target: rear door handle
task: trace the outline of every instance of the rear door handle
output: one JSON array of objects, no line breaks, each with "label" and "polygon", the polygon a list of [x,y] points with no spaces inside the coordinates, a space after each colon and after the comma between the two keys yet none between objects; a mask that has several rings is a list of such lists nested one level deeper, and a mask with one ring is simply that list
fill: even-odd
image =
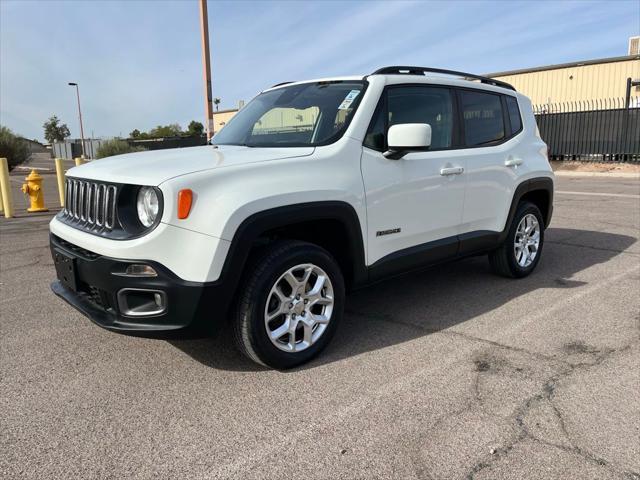
[{"label": "rear door handle", "polygon": [[441,168],[440,173],[442,176],[457,175],[461,174],[464,172],[464,168],[462,167],[449,167],[445,168]]},{"label": "rear door handle", "polygon": [[504,163],[505,166],[510,167],[514,167],[523,164],[523,160],[519,158],[508,158]]}]

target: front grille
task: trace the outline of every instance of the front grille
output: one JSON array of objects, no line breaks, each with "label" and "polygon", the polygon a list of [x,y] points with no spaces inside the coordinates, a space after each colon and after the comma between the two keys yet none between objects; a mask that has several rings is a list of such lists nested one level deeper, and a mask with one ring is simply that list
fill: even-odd
[{"label": "front grille", "polygon": [[116,225],[116,205],[118,189],[116,185],[107,184],[72,178],[67,178],[65,185],[65,207],[63,211],[63,219],[68,223],[78,227],[97,232],[111,232]]}]

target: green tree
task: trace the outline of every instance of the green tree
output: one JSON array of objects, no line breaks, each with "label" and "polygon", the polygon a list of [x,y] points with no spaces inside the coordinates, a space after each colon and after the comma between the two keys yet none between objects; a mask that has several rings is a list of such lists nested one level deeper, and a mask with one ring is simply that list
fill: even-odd
[{"label": "green tree", "polygon": [[174,137],[179,136],[183,133],[180,125],[176,124],[170,124],[165,126],[159,125],[151,130],[149,132],[149,138],[155,138]]},{"label": "green tree", "polygon": [[216,97],[216,98],[213,99],[213,102],[216,108],[216,111],[220,110],[219,109],[219,104],[221,103],[221,99]]},{"label": "green tree", "polygon": [[144,151],[147,150],[143,147],[137,146],[138,147],[131,146],[127,141],[119,139],[114,139],[103,142],[96,152],[96,157],[97,159],[128,153]]},{"label": "green tree", "polygon": [[187,131],[187,135],[193,137],[199,137],[203,135],[204,129],[204,125],[201,123],[194,120],[189,123]]},{"label": "green tree", "polygon": [[28,145],[22,138],[14,134],[9,128],[0,125],[0,158],[7,158],[9,167],[10,170],[27,160],[30,154]]},{"label": "green tree", "polygon": [[130,131],[129,137],[132,138],[136,139],[140,137],[141,133],[138,129],[134,129],[131,133]]},{"label": "green tree", "polygon": [[46,140],[50,143],[57,141],[64,141],[64,139],[70,136],[70,132],[68,126],[65,124],[61,124],[57,116],[53,115],[43,124],[44,132],[44,136]]}]

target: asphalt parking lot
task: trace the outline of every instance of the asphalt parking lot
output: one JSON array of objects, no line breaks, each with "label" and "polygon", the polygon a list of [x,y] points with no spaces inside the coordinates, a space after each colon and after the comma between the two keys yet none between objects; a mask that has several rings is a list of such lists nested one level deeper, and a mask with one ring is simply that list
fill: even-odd
[{"label": "asphalt parking lot", "polygon": [[640,180],[625,178],[558,177],[554,216],[537,272],[518,282],[491,276],[485,257],[473,258],[380,284],[349,296],[346,317],[327,352],[307,366],[285,373],[258,368],[234,351],[226,334],[213,339],[157,341],[105,332],[58,299],[48,289],[55,274],[48,248],[47,215],[0,222],[0,363],[2,372],[0,391],[0,477],[46,479],[98,478],[397,479],[640,479]]}]

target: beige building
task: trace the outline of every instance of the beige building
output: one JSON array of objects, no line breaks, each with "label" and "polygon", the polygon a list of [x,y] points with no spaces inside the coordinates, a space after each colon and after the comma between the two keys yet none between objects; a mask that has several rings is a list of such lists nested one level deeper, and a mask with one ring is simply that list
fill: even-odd
[{"label": "beige building", "polygon": [[229,109],[217,111],[213,111],[214,133],[216,133],[237,113],[238,109],[237,108],[233,109]]},{"label": "beige building", "polygon": [[[640,54],[631,55],[525,69],[492,73],[487,76],[512,84],[516,89],[529,97],[534,105],[538,106],[583,101],[599,101],[607,99],[625,99],[628,78],[640,79]],[[640,87],[632,87],[631,97],[640,97]]]}]

